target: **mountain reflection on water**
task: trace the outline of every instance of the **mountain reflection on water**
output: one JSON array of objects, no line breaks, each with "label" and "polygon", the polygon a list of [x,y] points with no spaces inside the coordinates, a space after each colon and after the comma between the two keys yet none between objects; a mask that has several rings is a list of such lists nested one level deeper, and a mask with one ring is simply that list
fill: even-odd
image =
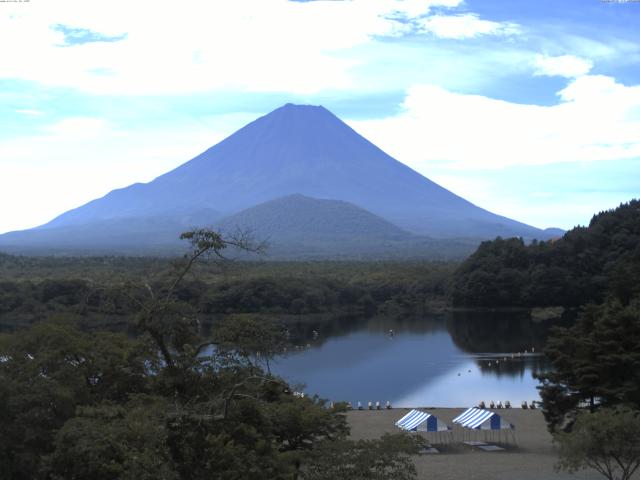
[{"label": "mountain reflection on water", "polygon": [[337,319],[323,322],[303,322],[291,326],[292,339],[301,347],[274,361],[274,371],[293,384],[305,384],[303,391],[336,401],[349,401],[353,404],[391,401],[394,406],[466,406],[493,400],[509,401],[518,406],[522,400],[532,401],[539,398],[533,373],[547,369],[546,359],[540,354],[548,329],[544,324],[533,323],[523,314],[469,313],[465,312],[418,318]]}]

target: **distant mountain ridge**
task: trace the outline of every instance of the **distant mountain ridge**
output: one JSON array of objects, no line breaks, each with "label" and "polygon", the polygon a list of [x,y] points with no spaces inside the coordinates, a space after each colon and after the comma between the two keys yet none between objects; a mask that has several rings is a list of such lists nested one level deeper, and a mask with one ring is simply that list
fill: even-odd
[{"label": "distant mountain ridge", "polygon": [[[136,230],[142,219],[167,219],[164,228],[152,227],[147,231],[150,243],[169,242],[168,230],[174,231],[185,217],[197,217],[208,225],[219,219],[278,198],[296,194],[312,198],[348,202],[412,234],[441,238],[468,238],[481,239],[516,236],[544,239],[553,234],[484,210],[445,189],[391,157],[356,132],[323,107],[287,104],[252,122],[190,161],[146,184],[136,184],[117,190],[61,215],[44,225],[32,230],[0,236],[0,249],[7,245],[19,248],[47,242],[47,231],[52,247],[68,228],[77,233],[77,246],[85,246],[91,239],[78,232],[90,225],[113,225],[101,242],[108,244],[109,235],[119,237],[125,244],[128,233]],[[144,246],[145,242],[136,235],[130,235],[132,245]],[[201,211],[217,212],[205,218],[192,213]],[[73,249],[72,235],[66,235],[65,243]],[[290,223],[288,228],[299,228]]]},{"label": "distant mountain ridge", "polygon": [[133,217],[111,218],[61,226],[48,225],[29,230],[12,232],[0,236],[0,249],[10,253],[72,255],[99,255],[103,254],[148,255],[161,255],[172,254],[184,250],[185,246],[178,238],[181,233],[197,226],[211,226],[222,217],[220,213],[208,208],[188,213],[164,215],[159,212],[153,215]]}]

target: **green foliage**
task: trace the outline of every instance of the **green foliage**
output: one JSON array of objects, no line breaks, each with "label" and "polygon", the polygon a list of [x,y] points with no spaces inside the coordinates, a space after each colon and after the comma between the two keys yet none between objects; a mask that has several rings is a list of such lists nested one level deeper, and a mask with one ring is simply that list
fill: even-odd
[{"label": "green foliage", "polygon": [[640,409],[640,298],[624,306],[617,298],[612,298],[600,306],[591,305],[585,308],[575,325],[569,328],[558,328],[548,341],[545,351],[554,368],[540,377],[543,382],[540,390],[547,422],[552,430],[571,422],[577,407],[582,404],[588,404],[592,409],[599,405],[608,406],[622,404],[629,405]]},{"label": "green foliage", "polygon": [[157,346],[146,348],[153,340],[145,336],[138,340],[107,333],[84,333],[66,322],[46,321],[29,330],[3,336],[0,346],[0,428],[3,433],[0,442],[0,461],[13,479],[74,478],[252,478],[267,471],[269,478],[291,478],[299,459],[292,452],[310,449],[321,439],[343,439],[348,431],[341,410],[331,410],[318,399],[293,397],[284,381],[265,374],[255,366],[249,369],[225,356],[198,357],[194,348],[184,348],[182,352],[172,352],[172,366],[157,360]]},{"label": "green foliage", "polygon": [[[220,317],[230,314],[256,314],[282,317],[327,314],[343,316],[364,316],[392,312],[421,314],[432,305],[446,305],[453,264],[414,263],[263,263],[239,262],[221,265],[204,263],[198,266],[198,279],[189,273],[172,290],[173,299],[181,303],[179,308],[192,319],[197,311],[200,324],[207,324]],[[147,300],[142,294],[150,288],[158,295],[166,294],[176,274],[176,268],[169,260],[131,259],[131,266],[119,258],[77,258],[76,268],[70,259],[7,257],[3,260],[0,256],[0,329],[9,330],[25,327],[56,314],[74,315],[85,328],[118,330],[131,329],[131,318],[140,313],[140,306],[133,298]]]},{"label": "green foliage", "polygon": [[475,253],[462,263],[455,274],[452,295],[454,305],[470,307],[536,307],[553,306],[578,307],[590,302],[601,302],[612,288],[625,304],[639,290],[640,270],[640,200],[632,200],[614,210],[603,212],[593,217],[588,228],[580,227],[575,228],[556,241],[536,242],[527,245],[520,239],[500,239],[482,243]]},{"label": "green foliage", "polygon": [[212,339],[220,353],[236,354],[245,359],[249,360],[250,365],[264,366],[270,374],[269,362],[272,357],[286,350],[288,342],[286,329],[282,325],[277,326],[269,320],[251,315],[232,315],[227,317],[215,327]]},{"label": "green foliage", "polygon": [[322,442],[313,452],[302,476],[303,480],[319,480],[332,479],[355,480],[409,480],[415,478],[416,473],[415,466],[408,455],[419,453],[421,437],[412,437],[407,434],[385,434],[380,440],[362,440],[355,442],[342,441],[332,442]]},{"label": "green foliage", "polygon": [[[275,480],[297,478],[302,472],[333,468],[333,459],[316,453],[334,441],[353,453],[358,466],[375,457],[374,478],[414,478],[406,454],[414,451],[410,445],[397,441],[387,454],[380,445],[349,442],[343,406],[329,408],[322,399],[295,396],[283,380],[264,372],[255,357],[268,358],[282,346],[281,331],[258,319],[245,316],[230,317],[211,338],[203,337],[194,305],[202,291],[202,284],[185,279],[199,261],[210,254],[219,257],[228,244],[250,248],[242,239],[229,241],[212,232],[201,230],[183,236],[191,242],[192,251],[151,282],[129,282],[125,288],[113,289],[123,297],[111,306],[134,323],[136,337],[87,329],[85,312],[110,294],[106,289],[94,291],[89,282],[49,281],[37,297],[46,304],[61,298],[60,308],[63,312],[84,296],[82,309],[37,323],[31,328],[0,336],[0,460],[3,475],[14,480],[147,479],[185,480],[270,478]],[[34,286],[23,284],[3,289],[11,295]],[[361,297],[356,295],[343,301],[352,302]],[[219,348],[206,348],[218,341]],[[402,466],[402,476],[395,476]]]},{"label": "green foliage", "polygon": [[578,417],[571,431],[557,433],[554,437],[559,445],[559,452],[560,458],[557,466],[557,470],[564,470],[573,473],[586,468],[593,468],[610,480],[629,480],[640,465],[640,415],[638,411],[625,408],[610,409],[604,408],[592,413],[582,412]]},{"label": "green foliage", "polygon": [[115,479],[132,480],[179,479],[171,465],[170,451],[166,448],[167,436],[167,429],[164,423],[164,413],[167,407],[163,399],[139,398],[121,405],[107,403],[79,409],[76,416],[67,421],[57,433],[53,453],[43,461],[43,471],[51,473],[52,478],[56,480],[81,479],[110,480]]},{"label": "green foliage", "polygon": [[123,336],[106,333],[84,334],[65,321],[54,320],[39,324],[29,331],[3,336],[0,341],[0,400],[3,413],[0,417],[0,429],[3,433],[0,440],[3,462],[16,479],[34,478],[41,458],[52,451],[55,434],[67,421],[75,416],[77,408],[105,400],[117,402],[125,400],[131,394],[145,391],[147,374],[144,361],[145,348],[139,341],[130,340]]},{"label": "green foliage", "polygon": [[473,255],[460,265],[454,276],[452,299],[454,305],[472,307],[541,307],[558,306],[583,308],[575,324],[569,328],[557,328],[550,337],[545,352],[553,368],[539,376],[542,383],[540,389],[545,417],[551,431],[570,427],[579,409],[586,406],[593,410],[601,406],[628,405],[640,409],[640,200],[632,200],[614,210],[603,212],[593,217],[588,228],[575,228],[556,241],[536,242],[526,246],[521,239],[499,239],[483,243]]}]

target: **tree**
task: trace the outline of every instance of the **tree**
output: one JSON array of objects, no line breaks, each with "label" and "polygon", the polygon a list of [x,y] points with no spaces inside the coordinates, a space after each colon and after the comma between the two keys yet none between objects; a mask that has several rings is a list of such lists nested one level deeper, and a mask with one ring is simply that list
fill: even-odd
[{"label": "tree", "polygon": [[610,480],[629,480],[640,465],[640,412],[623,407],[614,409],[604,408],[592,413],[582,411],[578,416],[570,432],[557,432],[554,437],[560,447],[559,452],[560,458],[556,468],[560,470],[565,470],[571,473],[587,468],[594,469]]},{"label": "tree", "polygon": [[614,209],[594,216],[588,227],[577,227],[567,232],[563,237],[553,241],[533,242],[526,246],[521,239],[497,239],[482,243],[472,255],[460,264],[454,275],[452,301],[455,306],[478,307],[537,307],[552,306],[579,307],[589,302],[601,303],[612,290],[624,304],[639,292],[638,281],[640,275],[640,200],[633,200]]},{"label": "tree", "polygon": [[11,479],[36,479],[41,460],[53,450],[55,437],[59,429],[76,414],[76,409],[103,401],[121,402],[131,395],[146,391],[147,375],[145,360],[150,353],[141,342],[117,334],[103,333],[88,334],[79,331],[69,319],[56,318],[36,325],[30,330],[4,336],[0,341],[0,429],[0,463]]},{"label": "tree", "polygon": [[585,308],[575,325],[569,328],[556,329],[549,339],[545,351],[553,367],[539,377],[543,384],[539,387],[543,403],[543,412],[551,431],[569,426],[573,420],[580,405],[587,405],[592,411],[601,406],[629,405],[640,409],[640,298],[624,306],[615,297],[598,306],[592,305]]},{"label": "tree", "polygon": [[[245,360],[258,353],[271,354],[278,335],[256,321],[235,324],[220,336],[225,348],[209,348],[217,339],[203,337],[195,310],[179,298],[180,286],[196,264],[208,256],[223,258],[222,251],[230,246],[256,251],[245,239],[227,239],[207,229],[182,234],[192,248],[165,279],[140,285],[127,285],[124,296],[139,309],[134,321],[139,335],[135,338],[115,334],[80,330],[76,316],[47,320],[28,330],[0,337],[0,461],[3,474],[15,480],[136,479],[190,480],[271,478],[275,480],[294,479],[313,468],[333,469],[333,458],[320,455],[333,441],[358,454],[350,458],[359,465],[379,457],[387,459],[371,469],[380,478],[412,478],[411,468],[403,453],[414,451],[405,443],[394,444],[390,458],[377,443],[352,443],[346,439],[348,432],[343,405],[330,408],[318,397],[296,397],[284,380],[265,372],[258,363]],[[394,476],[400,466],[405,466],[402,477]]]},{"label": "tree", "polygon": [[53,453],[44,460],[43,470],[50,473],[53,480],[81,479],[104,480],[179,480],[173,467],[167,445],[167,430],[164,423],[165,412],[167,408],[166,399],[144,396],[134,398],[129,402],[119,405],[105,403],[95,406],[81,408],[76,416],[67,421],[57,433]]},{"label": "tree", "polygon": [[420,437],[413,437],[405,433],[401,434],[385,434],[381,439],[369,440],[324,442],[313,452],[302,476],[304,480],[321,480],[330,479],[353,480],[409,480],[415,478],[416,468],[408,455],[417,454],[422,445]]},{"label": "tree", "polygon": [[251,365],[259,366],[264,364],[269,374],[271,373],[269,360],[285,350],[288,344],[285,328],[277,326],[268,319],[251,315],[242,315],[236,314],[227,317],[215,327],[212,339],[220,352],[236,354],[247,361]]},{"label": "tree", "polygon": [[197,319],[188,305],[176,299],[176,292],[186,277],[197,263],[212,257],[225,260],[223,253],[229,246],[244,251],[259,253],[263,251],[264,245],[256,245],[246,233],[239,232],[230,238],[225,238],[218,232],[206,229],[198,229],[181,234],[180,239],[189,241],[190,250],[179,260],[174,263],[172,272],[166,284],[160,285],[159,292],[149,283],[139,286],[127,284],[123,290],[124,294],[138,306],[137,328],[152,339],[158,349],[167,370],[175,373],[178,361],[186,359],[188,363],[200,353],[200,349],[207,345],[197,343],[200,339]]}]

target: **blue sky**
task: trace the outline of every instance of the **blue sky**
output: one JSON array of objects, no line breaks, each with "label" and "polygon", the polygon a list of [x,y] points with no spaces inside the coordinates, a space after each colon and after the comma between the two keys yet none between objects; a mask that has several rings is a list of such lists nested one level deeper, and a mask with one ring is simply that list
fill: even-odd
[{"label": "blue sky", "polygon": [[0,2],[0,7],[0,117],[0,232],[32,227],[110,191],[135,182],[146,182],[191,158],[251,120],[287,102],[323,104],[381,148],[424,175],[484,208],[541,227],[556,226],[566,228],[587,223],[593,214],[640,195],[640,2],[589,0],[486,0],[220,1],[94,0]]}]

